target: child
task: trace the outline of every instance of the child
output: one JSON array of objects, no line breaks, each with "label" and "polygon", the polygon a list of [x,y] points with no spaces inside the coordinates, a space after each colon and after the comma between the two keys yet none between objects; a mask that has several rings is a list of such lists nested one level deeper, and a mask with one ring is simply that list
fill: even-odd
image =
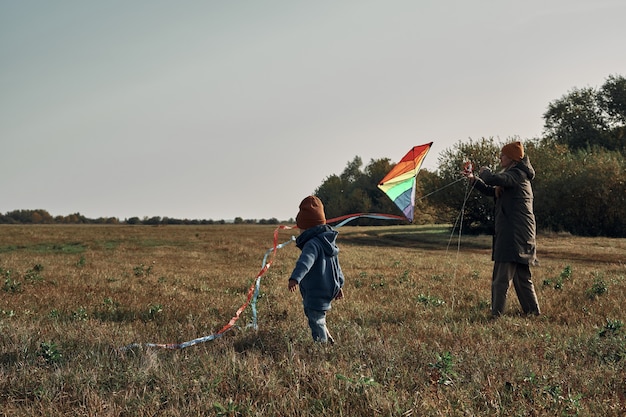
[{"label": "child", "polygon": [[298,284],[303,300],[304,311],[311,329],[313,340],[318,342],[335,344],[326,326],[326,312],[331,309],[331,300],[343,298],[344,277],[338,261],[338,255],[339,249],[336,244],[336,239],[338,232],[326,223],[323,204],[318,197],[308,196],[300,203],[299,212],[296,217],[296,224],[301,231],[296,241],[296,245],[302,252],[289,279],[288,290],[294,293]]}]

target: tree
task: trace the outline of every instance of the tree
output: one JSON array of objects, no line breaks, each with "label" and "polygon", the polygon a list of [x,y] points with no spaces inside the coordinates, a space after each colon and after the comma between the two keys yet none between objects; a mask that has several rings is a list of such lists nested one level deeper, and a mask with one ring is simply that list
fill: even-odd
[{"label": "tree", "polygon": [[626,78],[619,76],[610,76],[600,89],[588,88],[575,88],[561,98],[551,102],[543,116],[546,137],[573,150],[600,147],[611,150],[626,150],[626,137],[624,133],[626,122]]},{"label": "tree", "polygon": [[[615,142],[620,145],[623,151],[626,147],[626,78],[617,76],[610,76],[607,81],[600,90],[600,99],[609,116]],[[615,149],[620,149],[618,144]]]},{"label": "tree", "polygon": [[326,178],[322,184],[316,189],[315,194],[317,196],[323,201],[325,208],[325,213],[327,218],[337,217],[346,213],[346,202],[347,198],[344,194],[344,185],[341,179],[338,175],[333,174]]},{"label": "tree", "polygon": [[624,127],[626,124],[626,78],[612,74],[601,88],[599,92],[599,99],[601,100],[603,108],[605,108],[610,118],[610,122],[616,126]]},{"label": "tree", "polygon": [[5,217],[8,223],[20,223],[24,224],[35,223],[35,224],[42,223],[51,223],[55,220],[46,210],[38,209],[36,210],[16,210],[6,213]]},{"label": "tree", "polygon": [[591,88],[575,89],[566,95],[550,104],[544,116],[546,133],[558,143],[567,145],[572,149],[585,149],[594,146],[606,147],[608,140],[608,123],[604,117],[596,92]]}]

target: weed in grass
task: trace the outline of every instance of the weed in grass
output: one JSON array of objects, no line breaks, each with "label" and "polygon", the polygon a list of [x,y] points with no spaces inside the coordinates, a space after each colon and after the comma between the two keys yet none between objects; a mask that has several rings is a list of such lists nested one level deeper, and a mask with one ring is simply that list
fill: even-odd
[{"label": "weed in grass", "polygon": [[357,378],[350,378],[341,374],[336,374],[335,376],[338,380],[347,382],[350,390],[362,394],[367,387],[375,387],[379,385],[372,377],[367,377],[362,375]]},{"label": "weed in grass", "polygon": [[13,294],[22,292],[22,286],[21,282],[12,278],[8,277],[4,279],[3,289],[4,291]]},{"label": "weed in grass", "polygon": [[380,281],[376,282],[370,284],[370,288],[374,290],[384,287],[386,285],[384,279],[381,278]]},{"label": "weed in grass", "polygon": [[152,304],[148,306],[148,309],[143,316],[145,321],[151,321],[156,319],[163,312],[163,308],[161,304]]},{"label": "weed in grass", "polygon": [[604,327],[600,330],[599,335],[601,337],[618,336],[620,332],[624,325],[622,321],[618,319],[607,319]]},{"label": "weed in grass", "polygon": [[608,291],[608,284],[604,279],[602,274],[594,272],[594,278],[592,286],[587,290],[587,294],[590,299],[594,299],[598,297],[607,293]]},{"label": "weed in grass", "polygon": [[617,364],[626,361],[626,336],[623,331],[624,323],[618,319],[606,319],[606,322],[602,329],[600,329],[596,337],[590,338],[588,350],[593,357],[600,359],[602,363],[611,364]]},{"label": "weed in grass", "polygon": [[417,297],[416,301],[421,304],[428,306],[440,306],[446,303],[445,302],[445,301],[439,298],[430,295],[420,294]]},{"label": "weed in grass", "polygon": [[403,284],[407,282],[410,282],[410,275],[411,271],[407,270],[405,270],[399,278],[398,281],[401,284]]},{"label": "weed in grass", "polygon": [[41,274],[44,268],[41,264],[36,264],[32,268],[27,270],[24,276],[24,280],[31,282],[39,282],[43,281],[43,277]]},{"label": "weed in grass", "polygon": [[455,364],[453,355],[448,351],[446,352],[436,354],[436,362],[428,364],[432,371],[431,376],[431,380],[441,385],[452,385],[458,376],[454,368]]},{"label": "weed in grass", "polygon": [[236,404],[232,399],[229,399],[225,406],[217,402],[213,403],[213,409],[215,413],[215,416],[222,417],[240,417],[249,415],[250,410],[249,407],[244,406],[240,404]]},{"label": "weed in grass", "polygon": [[572,272],[571,266],[567,265],[560,274],[559,276],[554,279],[547,279],[543,281],[543,286],[551,286],[555,289],[559,290],[562,289],[565,281],[571,278]]},{"label": "weed in grass", "polygon": [[61,359],[62,355],[58,347],[55,343],[50,341],[46,342],[41,342],[39,348],[38,352],[38,356],[44,360],[46,364],[50,364],[49,365],[58,363]]},{"label": "weed in grass", "polygon": [[72,320],[77,321],[87,321],[89,317],[88,313],[86,308],[81,306],[76,310],[72,312]]},{"label": "weed in grass", "polygon": [[152,265],[146,267],[143,263],[133,268],[133,272],[136,277],[146,277],[150,275],[152,271],[153,265],[154,267],[154,261]]}]

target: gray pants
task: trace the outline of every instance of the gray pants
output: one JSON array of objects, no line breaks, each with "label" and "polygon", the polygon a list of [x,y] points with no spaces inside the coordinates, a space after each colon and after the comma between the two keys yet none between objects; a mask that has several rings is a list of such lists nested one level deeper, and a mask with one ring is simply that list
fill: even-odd
[{"label": "gray pants", "polygon": [[304,308],[305,314],[308,320],[308,323],[312,333],[313,340],[319,342],[325,343],[327,342],[334,343],[333,339],[330,335],[326,325],[326,311],[316,310]]},{"label": "gray pants", "polygon": [[524,314],[530,314],[539,315],[540,311],[537,298],[531,276],[529,265],[515,262],[494,262],[492,282],[492,316],[499,316],[504,312],[507,292],[512,280],[519,301]]}]

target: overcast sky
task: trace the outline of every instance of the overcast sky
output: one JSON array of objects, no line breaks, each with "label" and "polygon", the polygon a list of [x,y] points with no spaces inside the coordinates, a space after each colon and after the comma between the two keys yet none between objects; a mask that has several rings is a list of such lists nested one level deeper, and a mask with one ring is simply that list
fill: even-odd
[{"label": "overcast sky", "polygon": [[329,175],[340,174],[352,158],[399,160],[413,145],[435,142],[423,166],[435,171],[441,152],[459,142],[484,137],[525,139],[541,136],[546,106],[575,88],[600,87],[610,75],[626,75],[626,3],[622,0],[479,0],[207,1],[54,1],[0,1],[0,213],[21,209],[44,209],[54,216],[79,212],[89,218],[163,216],[185,219],[287,219],[295,217],[300,199],[313,192]]}]

